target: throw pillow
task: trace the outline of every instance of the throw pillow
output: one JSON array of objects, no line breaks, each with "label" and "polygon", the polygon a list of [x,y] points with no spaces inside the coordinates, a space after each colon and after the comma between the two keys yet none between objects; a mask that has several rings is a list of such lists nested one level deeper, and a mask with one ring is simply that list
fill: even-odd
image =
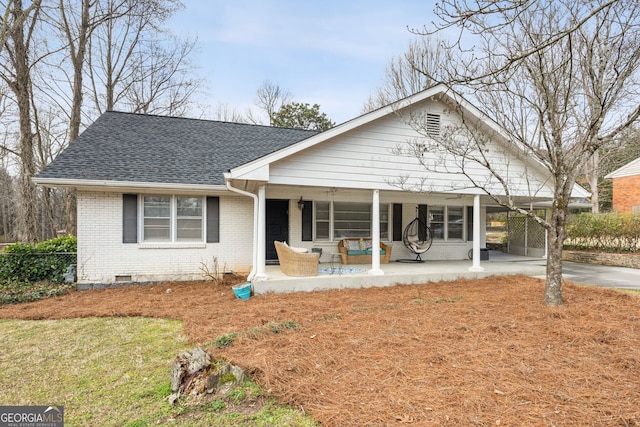
[{"label": "throw pillow", "polygon": [[347,249],[348,250],[360,250],[360,242],[357,240],[349,240],[345,239],[344,241],[344,245]]}]

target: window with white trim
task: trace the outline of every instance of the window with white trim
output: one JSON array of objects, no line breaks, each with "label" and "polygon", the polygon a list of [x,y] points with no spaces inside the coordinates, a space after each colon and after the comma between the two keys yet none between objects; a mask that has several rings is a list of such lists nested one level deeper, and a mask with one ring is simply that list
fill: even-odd
[{"label": "window with white trim", "polygon": [[434,206],[428,206],[428,225],[432,232],[434,240],[449,241],[464,241],[465,222],[464,215],[464,207],[458,206]]},{"label": "window with white trim", "polygon": [[142,199],[142,241],[147,242],[191,242],[204,240],[203,227],[204,216],[203,197],[156,195],[144,195]]},{"label": "window with white trim", "polygon": [[457,206],[447,206],[447,240],[458,240],[462,241],[464,237],[463,233],[464,229],[464,214],[463,207]]},{"label": "window with white trim", "polygon": [[[338,240],[349,237],[371,237],[372,221],[372,206],[370,203],[348,202],[315,202],[315,240],[321,241]],[[389,225],[390,215],[389,211],[391,204],[380,204],[380,238],[384,240],[389,239]]]},{"label": "window with white trim", "polygon": [[143,241],[171,241],[171,196],[144,196],[143,201]]},{"label": "window with white trim", "polygon": [[200,197],[176,197],[176,241],[189,241],[202,240],[203,236],[203,199]]},{"label": "window with white trim", "polygon": [[445,206],[428,206],[428,225],[433,235],[433,240],[444,240],[445,236]]},{"label": "window with white trim", "polygon": [[330,240],[330,223],[331,225],[330,217],[331,213],[330,208],[330,202],[315,202],[315,240],[323,240],[327,241]]}]

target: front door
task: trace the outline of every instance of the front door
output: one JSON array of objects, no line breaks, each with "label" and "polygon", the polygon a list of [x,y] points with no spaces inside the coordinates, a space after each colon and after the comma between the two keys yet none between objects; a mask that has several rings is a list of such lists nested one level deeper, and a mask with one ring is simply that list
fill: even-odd
[{"label": "front door", "polygon": [[289,200],[267,200],[266,202],[266,261],[272,263],[277,262],[277,255],[274,244],[274,240],[281,241],[287,241],[289,238],[288,234],[289,216]]}]

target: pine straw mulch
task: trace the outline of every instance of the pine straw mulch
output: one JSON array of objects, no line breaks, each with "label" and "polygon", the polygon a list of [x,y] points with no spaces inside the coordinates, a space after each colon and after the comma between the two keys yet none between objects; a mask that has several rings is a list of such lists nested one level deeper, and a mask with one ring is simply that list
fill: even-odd
[{"label": "pine straw mulch", "polygon": [[[239,333],[231,346],[213,351],[246,369],[265,388],[284,402],[303,409],[325,426],[481,425],[590,426],[640,426],[640,297],[605,289],[581,287],[568,283],[564,285],[565,306],[556,309],[542,306],[543,282],[523,275],[420,285],[259,296],[242,301],[235,299],[228,286],[222,288],[203,283],[175,283],[73,293],[39,302],[0,307],[0,318],[47,319],[93,316],[148,316],[183,320],[186,333],[197,343],[208,343],[224,333]],[[299,328],[272,333],[255,333],[262,324],[294,321]]]}]

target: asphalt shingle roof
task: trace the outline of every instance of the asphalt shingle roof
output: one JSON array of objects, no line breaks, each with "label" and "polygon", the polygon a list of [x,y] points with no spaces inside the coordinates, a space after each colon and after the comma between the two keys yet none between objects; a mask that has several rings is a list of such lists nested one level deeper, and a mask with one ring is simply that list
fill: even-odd
[{"label": "asphalt shingle roof", "polygon": [[318,132],[312,131],[183,118],[125,113],[109,111],[103,114],[92,124],[50,164],[38,174],[38,178],[96,180],[213,185],[224,184],[223,172],[259,158],[307,138]]}]

